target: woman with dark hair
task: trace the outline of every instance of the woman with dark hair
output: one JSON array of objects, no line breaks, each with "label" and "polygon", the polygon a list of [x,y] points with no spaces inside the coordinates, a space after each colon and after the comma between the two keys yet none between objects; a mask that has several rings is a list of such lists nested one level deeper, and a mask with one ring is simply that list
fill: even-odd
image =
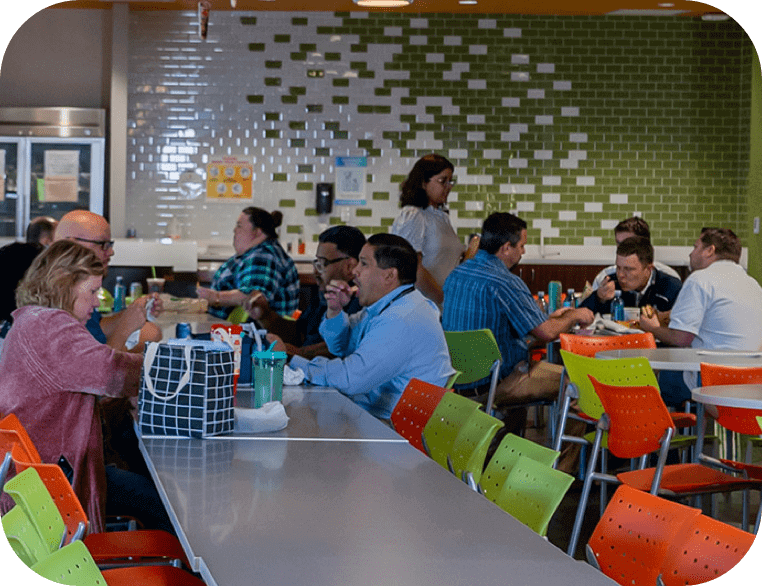
[{"label": "woman with dark hair", "polygon": [[[129,398],[137,395],[143,358],[137,354],[118,351],[95,340],[84,326],[99,303],[98,294],[106,268],[91,250],[73,241],[61,240],[52,244],[35,259],[16,291],[18,309],[13,312],[14,321],[6,339],[4,352],[0,361],[0,414],[15,414],[28,432],[44,463],[59,463],[65,471],[70,469],[72,486],[88,515],[90,533],[103,531],[106,508],[138,516],[145,523],[171,530],[171,526],[154,486],[142,476],[105,465],[100,400],[107,397]],[[1,511],[7,510],[11,503],[3,497]]]},{"label": "woman with dark hair", "polygon": [[452,226],[446,206],[447,198],[454,183],[452,179],[454,168],[453,164],[443,156],[436,154],[429,154],[418,160],[401,186],[400,203],[402,210],[393,224],[390,232],[406,239],[418,253],[419,259],[416,287],[426,296],[441,306],[443,299],[442,287],[447,276],[462,259],[465,248]]},{"label": "woman with dark hair", "polygon": [[282,221],[282,215],[278,210],[271,213],[257,207],[247,207],[240,215],[235,226],[233,243],[235,254],[219,268],[212,279],[211,288],[198,287],[198,297],[208,300],[210,304],[209,314],[225,319],[235,307],[242,305],[255,291],[261,293],[267,300],[270,307],[281,315],[291,315],[298,307],[300,288],[298,274],[294,263],[279,244],[276,230]]}]

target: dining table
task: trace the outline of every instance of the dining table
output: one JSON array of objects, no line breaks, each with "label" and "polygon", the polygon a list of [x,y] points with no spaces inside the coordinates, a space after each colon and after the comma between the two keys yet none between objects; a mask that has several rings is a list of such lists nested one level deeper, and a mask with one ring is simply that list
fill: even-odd
[{"label": "dining table", "polygon": [[138,436],[142,453],[192,567],[209,585],[460,584],[483,585],[616,585],[611,579],[586,563],[573,559],[450,473],[335,389],[300,386],[284,388],[284,405],[290,421],[284,430],[248,435],[235,433],[208,438]]},{"label": "dining table", "polygon": [[217,324],[230,324],[224,319],[205,313],[165,311],[159,316],[152,320],[162,329],[162,340],[165,341],[175,338],[176,334],[176,326],[180,323],[185,323],[189,324],[192,335],[204,335],[210,333],[212,325]]},{"label": "dining table", "polygon": [[595,354],[597,358],[612,359],[642,357],[647,358],[652,368],[656,370],[689,371],[700,371],[700,363],[710,363],[728,366],[745,367],[751,366],[753,367],[762,366],[762,351],[757,350],[753,351],[718,350],[694,348],[661,347],[653,349],[622,349],[601,351]]}]

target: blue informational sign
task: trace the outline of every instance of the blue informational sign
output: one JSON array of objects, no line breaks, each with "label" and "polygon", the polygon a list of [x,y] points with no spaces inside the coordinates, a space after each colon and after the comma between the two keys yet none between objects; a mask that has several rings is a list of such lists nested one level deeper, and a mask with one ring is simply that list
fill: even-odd
[{"label": "blue informational sign", "polygon": [[367,157],[336,157],[335,170],[336,168],[336,198],[333,204],[341,206],[366,206],[365,187],[365,182],[367,162]]}]

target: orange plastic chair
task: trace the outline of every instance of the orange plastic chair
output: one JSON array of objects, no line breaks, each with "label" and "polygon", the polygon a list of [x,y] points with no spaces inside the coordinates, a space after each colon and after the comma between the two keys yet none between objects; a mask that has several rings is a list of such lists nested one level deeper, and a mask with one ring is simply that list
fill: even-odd
[{"label": "orange plastic chair", "polygon": [[676,537],[682,529],[702,513],[699,509],[693,508],[655,496],[628,486],[623,485],[618,488],[593,532],[586,546],[586,555],[588,562],[620,585],[656,585],[665,558]]},{"label": "orange plastic chair", "polygon": [[[119,567],[151,563],[173,565],[181,563],[190,569],[190,564],[178,539],[166,531],[160,530],[134,530],[88,534],[83,540],[96,563],[103,567]],[[31,467],[36,470],[51,496],[64,522],[67,532],[64,542],[68,544],[75,540],[81,539],[88,526],[87,516],[80,502],[60,467],[54,464],[27,463],[14,459],[16,468],[19,473]],[[16,457],[17,448],[13,451]]]},{"label": "orange plastic chair", "polygon": [[659,579],[663,585],[692,585],[707,582],[721,576],[735,566],[746,555],[755,539],[755,535],[704,515],[698,515],[688,528],[684,528],[680,536],[676,537],[670,547],[663,562]]},{"label": "orange plastic chair", "polygon": [[603,351],[622,349],[656,349],[656,344],[655,339],[652,333],[644,333],[626,334],[615,336],[585,336],[566,333],[559,334],[560,348],[569,351],[578,355],[583,355],[589,357],[595,357],[596,353]]},{"label": "orange plastic chair", "polygon": [[391,415],[391,422],[395,431],[408,440],[410,444],[425,453],[421,438],[422,431],[432,414],[448,389],[413,378],[406,387]]},{"label": "orange plastic chair", "polygon": [[[746,479],[737,477],[697,463],[665,465],[674,427],[670,414],[655,386],[618,386],[602,384],[590,375],[595,390],[604,406],[605,414],[598,422],[595,437],[572,534],[569,554],[574,553],[593,480],[622,483],[655,495],[660,494],[671,497],[690,496],[750,489],[762,490],[762,479]],[[621,473],[614,477],[595,471],[603,434],[608,429],[608,449],[616,456],[622,458],[641,458],[641,469]],[[658,459],[656,468],[644,468],[646,459],[650,453],[658,451]]]},{"label": "orange plastic chair", "polygon": [[7,414],[0,422],[0,430],[14,431],[18,434],[20,443],[29,456],[29,461],[35,463],[40,463],[42,460],[26,430],[17,418],[15,414]]}]

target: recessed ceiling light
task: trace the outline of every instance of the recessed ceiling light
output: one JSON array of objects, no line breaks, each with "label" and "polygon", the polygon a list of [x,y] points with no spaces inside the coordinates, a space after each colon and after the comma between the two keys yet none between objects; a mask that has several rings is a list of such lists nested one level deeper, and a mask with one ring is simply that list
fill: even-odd
[{"label": "recessed ceiling light", "polygon": [[729,20],[730,17],[726,14],[720,13],[709,13],[701,16],[702,20],[707,21],[724,21]]},{"label": "recessed ceiling light", "polygon": [[478,3],[477,0],[459,0],[459,4],[464,5],[475,5]]},{"label": "recessed ceiling light", "polygon": [[664,3],[659,3],[658,6],[662,8],[669,8],[674,7],[674,3],[668,2],[662,2]]},{"label": "recessed ceiling light", "polygon": [[413,0],[352,0],[359,6],[377,8],[399,7],[403,7],[412,4]]}]

